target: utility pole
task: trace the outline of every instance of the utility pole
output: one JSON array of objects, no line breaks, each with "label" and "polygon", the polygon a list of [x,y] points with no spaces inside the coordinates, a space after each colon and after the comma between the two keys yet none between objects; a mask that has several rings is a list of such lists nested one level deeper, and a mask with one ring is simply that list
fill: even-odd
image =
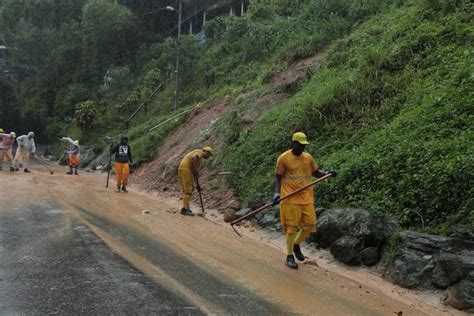
[{"label": "utility pole", "polygon": [[182,12],[182,0],[178,0],[179,4],[178,15],[178,30],[176,46],[176,68],[175,73],[176,71],[174,98],[174,112],[176,112],[179,104],[178,98],[179,88],[179,68],[180,56],[181,34]]}]

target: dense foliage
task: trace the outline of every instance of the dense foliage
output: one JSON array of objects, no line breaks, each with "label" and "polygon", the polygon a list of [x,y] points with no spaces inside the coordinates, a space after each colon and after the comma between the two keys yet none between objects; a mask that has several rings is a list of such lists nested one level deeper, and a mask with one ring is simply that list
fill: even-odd
[{"label": "dense foliage", "polygon": [[364,207],[377,212],[396,216],[406,225],[448,233],[451,226],[458,223],[474,225],[473,200],[473,170],[472,89],[473,85],[472,6],[462,2],[455,3],[428,1],[422,4],[408,4],[377,15],[361,25],[349,36],[333,44],[325,65],[302,90],[282,106],[267,112],[255,128],[238,139],[228,150],[227,167],[241,175],[232,182],[243,196],[249,196],[257,192],[270,192],[274,162],[277,156],[288,147],[291,133],[298,130],[307,132],[312,142],[308,149],[324,168],[335,168],[339,170],[339,176],[318,188],[318,202],[323,205]]}]

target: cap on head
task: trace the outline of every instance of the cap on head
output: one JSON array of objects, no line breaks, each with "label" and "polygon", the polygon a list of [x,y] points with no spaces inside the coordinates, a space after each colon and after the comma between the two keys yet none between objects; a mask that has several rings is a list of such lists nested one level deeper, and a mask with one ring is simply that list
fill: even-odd
[{"label": "cap on head", "polygon": [[16,133],[15,132],[11,132],[10,135],[11,137],[16,138]]},{"label": "cap on head", "polygon": [[208,152],[212,155],[213,155],[213,149],[211,147],[207,146],[205,147],[203,147],[202,150]]},{"label": "cap on head", "polygon": [[297,141],[299,143],[303,145],[307,145],[310,143],[307,141],[307,137],[304,133],[300,132],[296,132],[298,133],[294,133],[292,139],[293,141]]},{"label": "cap on head", "polygon": [[34,132],[30,132],[27,134],[29,135],[27,136],[31,138],[35,136]]}]

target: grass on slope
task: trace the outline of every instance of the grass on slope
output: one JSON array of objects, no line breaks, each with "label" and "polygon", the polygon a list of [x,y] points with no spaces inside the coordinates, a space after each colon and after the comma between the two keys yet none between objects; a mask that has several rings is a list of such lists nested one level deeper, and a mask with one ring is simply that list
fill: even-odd
[{"label": "grass on slope", "polygon": [[359,26],[352,34],[333,45],[324,68],[297,94],[284,105],[267,112],[255,128],[242,136],[228,149],[225,161],[227,168],[239,175],[231,180],[240,195],[245,198],[260,192],[272,193],[273,168],[277,155],[288,148],[291,134],[299,130],[307,132],[312,142],[308,149],[324,168],[337,168],[340,176],[317,188],[317,203],[327,206],[355,206],[398,217],[404,225],[447,234],[450,226],[457,223],[474,225],[472,183],[474,167],[473,160],[472,103],[473,63],[472,36],[472,5],[462,2],[426,1],[404,6],[376,16]]}]

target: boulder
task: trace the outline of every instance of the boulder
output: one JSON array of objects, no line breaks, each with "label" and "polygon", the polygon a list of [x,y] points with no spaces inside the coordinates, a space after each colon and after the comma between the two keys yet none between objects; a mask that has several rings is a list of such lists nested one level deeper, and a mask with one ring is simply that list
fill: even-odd
[{"label": "boulder", "polygon": [[322,213],[326,211],[327,209],[323,207],[317,207],[315,210],[317,217],[318,219],[322,214]]},{"label": "boulder", "polygon": [[236,218],[238,218],[242,217],[252,211],[251,210],[250,208],[243,208],[238,211],[236,212],[235,213]]},{"label": "boulder", "polygon": [[232,199],[226,206],[226,208],[228,208],[232,209],[236,211],[239,211],[242,207],[242,203],[237,199]]},{"label": "boulder", "polygon": [[467,277],[456,285],[451,288],[445,301],[448,304],[458,309],[465,310],[472,312],[474,312],[474,271],[471,271]]},{"label": "boulder", "polygon": [[267,201],[266,200],[263,196],[259,195],[255,196],[253,196],[249,198],[248,202],[248,206],[251,210],[255,210],[261,207],[266,204]]},{"label": "boulder", "polygon": [[343,263],[350,265],[356,265],[360,264],[360,253],[362,249],[362,243],[360,239],[350,236],[345,236],[336,240],[330,247],[330,251],[334,258]]},{"label": "boulder", "polygon": [[233,221],[238,218],[237,217],[235,214],[236,212],[233,210],[231,209],[227,209],[224,211],[223,218],[224,222],[228,223]]},{"label": "boulder", "polygon": [[393,282],[407,288],[421,288],[427,289],[435,287],[440,288],[446,288],[464,278],[469,272],[474,270],[474,242],[446,237],[410,231],[406,231],[399,234],[395,248],[393,250],[393,256],[394,260],[389,265],[389,276]]},{"label": "boulder", "polygon": [[259,224],[265,227],[270,225],[275,224],[277,223],[275,219],[274,213],[272,212],[266,212],[263,217],[259,222]]},{"label": "boulder", "polygon": [[468,225],[456,224],[458,225],[453,225],[450,229],[449,237],[454,238],[467,240],[472,241],[474,241],[474,227]]},{"label": "boulder", "polygon": [[318,219],[317,228],[317,233],[312,240],[317,243],[319,247],[326,248],[330,247],[333,242],[343,236],[350,236],[355,237],[363,241],[366,246],[374,247],[385,243],[387,239],[397,231],[399,227],[398,221],[392,218],[379,216],[375,215],[364,209],[355,209],[348,208],[344,209],[332,209],[324,211]]},{"label": "boulder", "polygon": [[434,286],[440,289],[446,289],[451,286],[457,283],[461,280],[466,276],[466,270],[463,264],[462,259],[460,256],[448,253],[442,253],[434,259],[434,265],[432,282]]},{"label": "boulder", "polygon": [[375,265],[379,262],[380,258],[380,256],[379,251],[377,247],[370,247],[366,248],[360,252],[360,258],[363,265],[370,267]]},{"label": "boulder", "polygon": [[91,146],[93,147],[84,147],[81,151],[81,158],[80,167],[83,168],[87,166],[94,160],[101,155],[102,151],[102,149],[97,147]]},{"label": "boulder", "polygon": [[109,163],[109,158],[110,156],[108,152],[103,152],[102,154],[97,157],[90,163],[88,167],[93,170],[95,170],[99,169],[103,171],[107,171],[110,168]]}]

